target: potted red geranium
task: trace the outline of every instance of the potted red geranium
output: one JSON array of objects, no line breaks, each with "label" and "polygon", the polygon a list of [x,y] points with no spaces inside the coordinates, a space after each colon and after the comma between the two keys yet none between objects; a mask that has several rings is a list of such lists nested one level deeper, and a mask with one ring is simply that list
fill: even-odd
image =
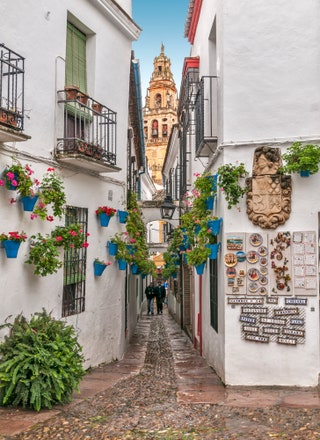
[{"label": "potted red geranium", "polygon": [[96,209],[96,215],[98,215],[100,219],[100,225],[104,227],[107,227],[109,223],[111,217],[112,217],[116,214],[117,210],[114,208],[106,206],[101,206]]}]

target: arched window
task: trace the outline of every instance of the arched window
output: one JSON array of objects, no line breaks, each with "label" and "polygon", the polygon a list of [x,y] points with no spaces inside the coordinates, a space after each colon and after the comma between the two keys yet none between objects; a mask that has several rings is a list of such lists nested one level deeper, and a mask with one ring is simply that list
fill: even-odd
[{"label": "arched window", "polygon": [[168,135],[168,129],[167,124],[163,124],[162,127],[162,135],[163,137],[167,137]]},{"label": "arched window", "polygon": [[157,138],[158,136],[158,122],[157,120],[153,120],[152,123],[152,136],[153,138]]},{"label": "arched window", "polygon": [[155,108],[159,108],[161,107],[161,103],[162,99],[161,98],[161,93],[160,95],[159,93],[155,95]]}]

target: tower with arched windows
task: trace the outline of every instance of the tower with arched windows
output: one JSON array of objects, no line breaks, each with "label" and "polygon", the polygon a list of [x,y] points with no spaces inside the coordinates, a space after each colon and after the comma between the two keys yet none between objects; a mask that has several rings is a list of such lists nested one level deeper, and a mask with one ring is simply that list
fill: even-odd
[{"label": "tower with arched windows", "polygon": [[153,179],[156,184],[162,185],[162,176],[161,172],[166,151],[168,141],[172,126],[177,122],[177,110],[178,106],[177,91],[171,70],[171,62],[164,52],[164,46],[162,43],[160,55],[154,58],[154,68],[148,87],[143,110],[145,143],[146,147],[146,155],[148,160],[148,164]]}]

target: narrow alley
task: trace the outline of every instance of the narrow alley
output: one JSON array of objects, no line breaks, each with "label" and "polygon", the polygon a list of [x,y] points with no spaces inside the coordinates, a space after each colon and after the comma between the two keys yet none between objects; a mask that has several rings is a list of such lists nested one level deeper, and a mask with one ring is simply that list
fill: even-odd
[{"label": "narrow alley", "polygon": [[168,440],[201,439],[219,440],[228,439],[262,440],[272,438],[308,440],[320,439],[320,402],[319,391],[315,389],[224,387],[215,373],[193,348],[191,342],[165,308],[163,315],[148,316],[144,313],[139,322],[130,346],[122,360],[93,369],[83,380],[80,387],[81,391],[70,404],[47,411],[36,412],[0,408],[0,440],[17,439],[34,440],[41,439],[59,440],[88,439],[100,440],[115,439],[164,439]]}]

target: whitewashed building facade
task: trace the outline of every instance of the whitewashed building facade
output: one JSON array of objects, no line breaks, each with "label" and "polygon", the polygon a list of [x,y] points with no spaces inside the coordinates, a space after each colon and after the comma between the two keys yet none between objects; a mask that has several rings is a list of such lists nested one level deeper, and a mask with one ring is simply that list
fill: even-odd
[{"label": "whitewashed building facade", "polygon": [[[180,155],[188,157],[188,165],[181,179],[181,194],[192,187],[195,171],[209,171],[215,175],[220,165],[243,163],[248,171],[254,198],[257,158],[257,149],[264,146],[271,153],[279,150],[282,155],[294,141],[320,144],[320,107],[318,23],[320,7],[316,1],[278,1],[190,0],[188,16],[186,22],[186,35],[191,45],[190,57],[186,58],[180,97],[179,121],[182,129]],[[221,243],[218,259],[213,262],[208,260],[202,277],[195,274],[191,282],[190,298],[193,304],[190,332],[195,345],[228,385],[316,386],[318,382],[320,368],[319,345],[318,241],[320,202],[318,194],[319,173],[304,179],[295,173],[292,177],[291,208],[274,227],[255,219],[249,204],[250,194],[244,197],[236,207],[228,209],[222,192],[218,190],[212,214],[223,218],[223,227],[218,239]],[[276,281],[276,270],[279,265],[285,266],[290,279],[284,290]],[[283,254],[277,255],[277,242],[287,243],[282,246]],[[187,283],[182,278],[180,284],[182,290]],[[196,106],[202,102],[199,113]],[[280,207],[279,218],[284,213]],[[258,272],[258,279],[253,278]]]},{"label": "whitewashed building facade", "polygon": [[[87,367],[121,358],[128,339],[133,331],[141,307],[136,290],[141,288],[136,281],[126,281],[126,272],[118,270],[115,260],[109,256],[106,245],[109,237],[124,229],[117,216],[112,217],[108,227],[100,227],[95,211],[98,207],[105,205],[118,209],[126,209],[127,179],[128,126],[129,92],[132,42],[138,38],[141,30],[131,17],[131,0],[86,0],[55,2],[44,1],[37,5],[30,1],[15,1],[3,0],[0,6],[2,21],[0,34],[1,72],[1,110],[17,118],[18,126],[0,123],[0,173],[10,164],[14,155],[23,165],[29,163],[39,181],[49,167],[54,168],[64,181],[68,212],[74,222],[80,221],[88,233],[89,246],[81,251],[76,277],[69,275],[64,257],[64,265],[57,273],[42,277],[33,274],[33,267],[26,263],[32,234],[48,234],[57,224],[64,225],[66,218],[55,218],[53,222],[43,221],[38,218],[31,220],[29,213],[23,211],[20,202],[10,204],[13,193],[4,187],[0,188],[1,218],[1,232],[25,231],[29,239],[21,244],[17,259],[6,259],[4,249],[0,249],[0,282],[2,286],[0,316],[1,324],[9,317],[21,313],[27,317],[44,308],[56,318],[63,318],[75,327],[84,352]],[[96,257],[112,263],[101,277],[94,277],[93,262]],[[79,105],[78,98],[67,98],[66,85],[86,94],[87,102]],[[96,104],[103,104],[102,110],[97,110]]]}]

